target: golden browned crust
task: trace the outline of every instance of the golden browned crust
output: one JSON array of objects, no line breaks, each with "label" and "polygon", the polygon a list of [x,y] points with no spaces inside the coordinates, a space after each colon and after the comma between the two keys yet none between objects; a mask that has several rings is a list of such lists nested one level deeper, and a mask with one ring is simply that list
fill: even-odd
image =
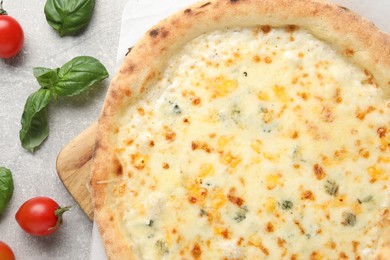
[{"label": "golden browned crust", "polygon": [[[111,84],[100,117],[94,158],[92,170],[92,191],[96,221],[106,248],[106,252],[110,259],[132,259],[136,257],[125,237],[120,218],[123,213],[113,193],[115,183],[119,181],[122,173],[111,144],[111,138],[117,129],[116,122],[122,111],[139,100],[147,88],[152,87],[158,74],[163,68],[166,60],[187,42],[200,34],[210,31],[227,27],[263,25],[279,26],[292,25],[297,25],[308,30],[318,38],[330,43],[334,48],[354,62],[359,64],[370,72],[382,88],[387,98],[390,94],[390,37],[380,31],[371,23],[345,8],[317,0],[211,0],[200,2],[189,7],[162,21],[148,31],[138,43],[132,48]],[[389,251],[390,236],[388,228],[383,227],[384,235],[379,247],[378,259],[382,259]],[[388,223],[387,214],[384,221]]]}]

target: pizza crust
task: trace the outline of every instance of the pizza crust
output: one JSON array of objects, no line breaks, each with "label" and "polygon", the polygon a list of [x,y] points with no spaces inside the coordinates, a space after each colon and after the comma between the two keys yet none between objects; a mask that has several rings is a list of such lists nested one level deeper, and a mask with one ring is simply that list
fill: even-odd
[{"label": "pizza crust", "polygon": [[[117,124],[118,120],[127,108],[142,99],[148,88],[152,88],[169,57],[192,39],[206,32],[229,27],[245,27],[257,25],[269,25],[275,27],[290,25],[295,25],[304,28],[320,39],[331,44],[338,52],[343,54],[352,62],[359,64],[373,75],[377,83],[381,87],[386,98],[390,97],[390,37],[377,29],[373,24],[345,8],[321,1],[299,0],[216,0],[212,1],[202,1],[187,8],[162,21],[148,31],[131,50],[111,83],[99,120],[99,124],[92,169],[92,195],[96,222],[105,245],[106,253],[110,259],[136,259],[137,257],[125,238],[123,234],[125,228],[121,226],[121,219],[124,212],[115,197],[122,195],[113,189],[123,173],[122,167],[114,154],[111,138],[118,128]],[[389,214],[384,212],[382,227],[383,235],[378,248],[377,259],[384,259],[389,253],[390,234],[389,227]]]}]

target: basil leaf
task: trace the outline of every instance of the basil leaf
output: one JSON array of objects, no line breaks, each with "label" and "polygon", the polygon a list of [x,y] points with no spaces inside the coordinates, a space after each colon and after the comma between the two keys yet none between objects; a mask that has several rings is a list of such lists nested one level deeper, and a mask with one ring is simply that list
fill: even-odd
[{"label": "basil leaf", "polygon": [[22,127],[19,134],[20,139],[23,147],[31,152],[38,146],[47,138],[48,134],[47,107],[51,100],[52,96],[50,90],[44,89],[41,88],[29,96],[26,102],[22,116],[21,123]]},{"label": "basil leaf", "polygon": [[56,85],[52,88],[52,92],[60,96],[72,96],[77,95],[84,91],[88,89],[96,83],[99,82],[108,77],[108,73],[105,67],[96,59],[92,57],[86,56],[80,56],[75,58],[63,65],[60,69],[58,73],[59,80]]},{"label": "basil leaf", "polygon": [[58,78],[57,73],[58,73],[58,69],[54,70],[46,68],[40,67],[37,67],[33,68],[33,73],[38,82],[41,86],[45,88],[49,88],[54,85],[58,82]]},{"label": "basil leaf", "polygon": [[13,183],[12,174],[10,170],[4,167],[0,167],[0,214],[2,214],[3,213],[11,198],[13,193],[14,187]]},{"label": "basil leaf", "polygon": [[95,3],[95,0],[47,0],[44,9],[45,16],[48,23],[52,28],[59,32],[60,36],[73,35],[77,33],[86,26],[89,22],[92,16]]}]

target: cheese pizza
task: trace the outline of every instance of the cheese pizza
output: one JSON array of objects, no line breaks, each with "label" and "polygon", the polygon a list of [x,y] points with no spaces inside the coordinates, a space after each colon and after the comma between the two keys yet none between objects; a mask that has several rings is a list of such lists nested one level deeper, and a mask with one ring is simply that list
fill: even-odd
[{"label": "cheese pizza", "polygon": [[92,188],[96,219],[109,259],[387,259],[390,251],[390,182],[390,38],[370,23],[347,9],[321,1],[307,0],[214,0],[195,4],[164,20],[148,31],[130,52],[111,84],[100,118],[92,172]]}]

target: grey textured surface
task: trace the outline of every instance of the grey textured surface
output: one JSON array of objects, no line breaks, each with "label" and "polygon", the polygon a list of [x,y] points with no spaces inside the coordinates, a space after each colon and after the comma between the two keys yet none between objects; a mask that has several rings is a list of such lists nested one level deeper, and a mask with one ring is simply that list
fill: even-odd
[{"label": "grey textured surface", "polygon": [[[25,43],[23,51],[17,57],[7,60],[0,60],[0,165],[9,168],[13,173],[15,188],[14,195],[6,212],[0,218],[0,240],[5,242],[12,247],[17,259],[89,259],[91,242],[92,224],[67,192],[56,174],[55,163],[57,155],[63,146],[84,129],[97,119],[110,80],[115,71],[117,49],[122,12],[127,0],[107,1],[109,0],[96,1],[93,18],[87,29],[77,36],[61,38],[47,23],[43,11],[45,0],[18,1],[4,0],[4,7],[8,13],[19,21],[25,31]],[[26,99],[32,92],[37,90],[39,86],[32,74],[32,68],[38,66],[53,68],[58,67],[74,57],[82,55],[90,55],[99,59],[106,67],[110,74],[110,78],[91,91],[75,98],[63,98],[49,106],[49,123],[50,131],[48,140],[33,154],[26,151],[21,147],[19,139],[20,121]],[[28,199],[36,196],[50,196],[62,205],[74,205],[70,212],[66,213],[63,226],[60,231],[49,237],[40,238],[30,236],[20,229],[14,218],[15,213],[21,204]]]}]

